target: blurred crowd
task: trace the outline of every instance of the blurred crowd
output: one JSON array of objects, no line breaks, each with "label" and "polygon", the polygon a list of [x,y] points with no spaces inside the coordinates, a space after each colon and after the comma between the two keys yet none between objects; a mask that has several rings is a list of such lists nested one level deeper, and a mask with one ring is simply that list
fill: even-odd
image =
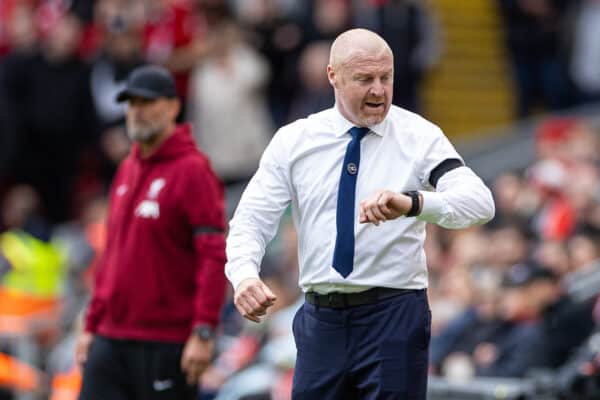
[{"label": "blurred crowd", "polygon": [[[164,65],[176,74],[178,91],[185,104],[180,120],[192,123],[196,139],[225,185],[229,217],[271,136],[280,125],[333,105],[333,94],[325,73],[331,40],[350,27],[366,27],[385,37],[395,54],[394,104],[421,113],[420,85],[441,55],[443,33],[428,1],[401,0],[0,0],[0,353],[14,358],[0,361],[0,388],[39,391],[55,400],[74,399],[79,378],[73,364],[73,341],[94,273],[94,263],[103,249],[107,190],[118,163],[126,156],[130,146],[123,123],[124,108],[113,101],[131,69],[147,62]],[[536,131],[536,159],[526,171],[501,171],[493,184],[498,216],[488,226],[455,233],[431,226],[427,245],[430,273],[430,298],[434,321],[430,373],[456,379],[480,376],[521,377],[535,368],[549,368],[561,376],[567,389],[593,390],[583,377],[596,375],[600,358],[588,343],[600,326],[600,178],[597,128],[581,120],[558,118],[543,122]],[[600,99],[600,0],[497,0],[515,83],[515,119],[542,110],[555,111]],[[279,300],[263,325],[246,324],[230,302],[224,311],[215,365],[203,376],[201,399],[288,399],[295,354],[290,322],[302,299],[298,289],[295,232],[288,217],[268,252],[261,271]],[[23,339],[33,344],[36,351],[20,351]],[[20,330],[8,329],[18,319]]]},{"label": "blurred crowd", "polygon": [[551,372],[558,391],[566,394],[567,399],[592,399],[600,395],[599,376],[600,349],[597,342],[600,322],[600,207],[599,130],[583,120],[565,117],[555,117],[543,121],[536,127],[535,138],[536,160],[523,171],[505,171],[499,174],[492,184],[496,205],[496,216],[487,226],[458,232],[447,231],[431,226],[428,235],[428,264],[430,272],[430,296],[433,319],[431,355],[431,373],[460,381],[474,377],[522,377]]}]

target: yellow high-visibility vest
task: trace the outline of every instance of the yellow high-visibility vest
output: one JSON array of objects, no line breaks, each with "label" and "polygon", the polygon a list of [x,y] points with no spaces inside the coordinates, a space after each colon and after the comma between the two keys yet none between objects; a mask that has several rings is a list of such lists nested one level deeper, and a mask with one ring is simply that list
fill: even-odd
[{"label": "yellow high-visibility vest", "polygon": [[55,297],[61,294],[64,278],[64,260],[58,248],[53,244],[42,241],[21,230],[11,230],[0,235],[0,253],[8,260],[12,267],[2,280],[1,285],[6,290],[42,297]]}]

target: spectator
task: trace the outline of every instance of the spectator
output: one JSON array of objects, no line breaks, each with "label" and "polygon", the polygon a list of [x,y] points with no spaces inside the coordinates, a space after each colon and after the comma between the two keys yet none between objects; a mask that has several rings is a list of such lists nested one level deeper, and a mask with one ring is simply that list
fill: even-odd
[{"label": "spectator", "polygon": [[600,244],[595,236],[581,232],[575,235],[569,239],[568,244],[569,257],[571,266],[570,270],[574,272],[584,270],[594,264],[600,258],[599,247]]},{"label": "spectator", "polygon": [[580,302],[594,298],[600,295],[600,253],[598,248],[599,244],[597,233],[592,233],[580,232],[571,237],[567,244],[571,268],[570,273],[564,276],[563,281],[564,289],[572,299]]},{"label": "spectator", "polygon": [[353,11],[351,2],[343,0],[315,0],[311,2],[308,2],[309,6],[310,17],[307,22],[307,26],[304,27],[305,33],[305,43],[309,44],[314,41],[326,41],[331,42],[342,32],[352,27],[352,23]]},{"label": "spectator", "polygon": [[519,119],[530,115],[535,111],[540,103],[545,108],[551,110],[558,110],[569,106],[572,102],[569,85],[567,81],[565,67],[561,61],[561,42],[564,12],[569,1],[564,0],[498,0],[498,5],[503,17],[506,43],[509,53],[515,85],[517,100],[515,114]]},{"label": "spectator", "polygon": [[30,305],[56,301],[62,293],[65,268],[64,258],[56,244],[50,241],[49,227],[40,216],[39,211],[40,199],[32,187],[24,185],[18,185],[9,190],[2,205],[2,215],[6,229],[0,236],[0,258],[7,263],[1,262],[0,273],[1,280],[0,301],[0,314],[8,312],[12,314],[23,307],[27,310]]},{"label": "spectator", "polygon": [[125,87],[125,82],[128,75],[134,68],[143,64],[142,49],[142,40],[140,27],[125,14],[118,14],[107,17],[109,18],[102,27],[104,34],[104,45],[92,66],[91,77],[91,86],[92,94],[99,120],[101,131],[119,124],[124,122],[125,106],[113,102],[116,94]]},{"label": "spectator", "polygon": [[[261,155],[268,142],[272,129],[264,91],[270,75],[268,64],[264,57],[242,40],[237,27],[232,21],[224,22],[215,32],[219,39],[218,51],[208,57],[194,69],[191,85],[190,118],[195,126],[195,136],[200,148],[210,156],[212,166],[221,180],[226,184],[228,215],[232,215],[241,191],[256,169]],[[235,109],[235,118],[223,117]]]},{"label": "spectator", "polygon": [[[433,371],[449,378],[470,377],[474,374],[474,368],[470,359],[477,345],[486,342],[493,342],[506,328],[506,323],[500,318],[498,303],[501,297],[500,287],[489,286],[477,291],[470,306],[465,309],[461,314],[456,317],[440,332],[432,337],[431,348],[431,367]],[[464,371],[465,360],[468,364],[468,368]],[[460,376],[467,373],[469,376]]]},{"label": "spectator", "polygon": [[440,37],[437,24],[425,2],[410,0],[380,0],[376,1],[355,2],[355,17],[357,25],[371,28],[379,33],[390,45],[395,55],[394,62],[394,95],[393,104],[417,112],[421,111],[419,93],[425,72],[432,68],[440,57],[441,49]]},{"label": "spectator", "polygon": [[579,92],[583,102],[600,101],[600,72],[594,67],[600,64],[600,46],[597,40],[600,35],[600,1],[596,0],[581,0],[577,8],[570,68],[571,76]]},{"label": "spectator", "polygon": [[242,28],[249,32],[249,42],[268,60],[271,74],[266,90],[271,116],[275,126],[282,126],[287,120],[292,99],[289,93],[295,93],[298,85],[297,65],[302,46],[305,40],[301,22],[283,13],[278,8],[275,1],[265,0],[245,0],[237,2],[235,9]]},{"label": "spectator", "polygon": [[0,91],[11,100],[11,114],[15,120],[18,138],[14,179],[19,182],[26,182],[34,186],[41,196],[45,213],[52,223],[68,220],[73,212],[72,195],[76,179],[78,162],[83,150],[94,142],[96,130],[95,117],[89,89],[89,68],[76,57],[81,33],[81,22],[74,16],[66,12],[50,29],[40,51],[33,55],[4,65],[3,80],[0,84]]},{"label": "spectator", "polygon": [[304,116],[312,114],[331,106],[334,102],[334,96],[326,76],[323,72],[328,62],[330,42],[322,41],[311,43],[304,48],[300,56],[299,63],[299,70],[300,84],[297,91],[293,97],[288,118],[288,121],[293,121]]},{"label": "spectator", "polygon": [[513,266],[505,272],[502,284],[504,290],[500,297],[500,316],[508,325],[499,336],[495,337],[493,342],[483,342],[478,344],[473,353],[473,359],[476,376],[513,377],[523,377],[529,366],[529,352],[531,348],[541,336],[539,324],[537,320],[545,304],[530,302],[530,297],[536,291],[540,281],[555,280],[555,275],[549,270],[530,264],[518,264]]},{"label": "spectator", "polygon": [[567,152],[573,131],[580,122],[576,118],[562,117],[550,117],[542,121],[535,129],[535,145],[536,159],[541,160],[550,159],[563,162],[569,161]]},{"label": "spectator", "polygon": [[31,51],[36,47],[36,43],[38,39],[36,26],[34,24],[34,8],[31,1],[19,1],[9,0],[3,2],[0,6],[0,20],[3,24],[0,24],[0,56],[5,55],[2,53],[15,52],[26,52]]},{"label": "spectator", "polygon": [[14,94],[13,90],[9,90],[9,86],[18,87],[18,83],[9,81],[10,71],[16,68],[21,68],[35,50],[37,38],[33,14],[33,5],[25,1],[11,1],[0,2],[0,133],[0,191],[0,195],[12,184],[19,171],[15,168],[19,155],[19,145],[20,137],[19,120],[16,115]]},{"label": "spectator", "polygon": [[31,186],[25,185],[16,185],[9,190],[3,199],[2,206],[1,220],[3,230],[21,230],[45,242],[49,241],[51,233],[51,227],[41,214],[41,200],[38,193]]},{"label": "spectator", "polygon": [[578,346],[585,341],[592,332],[595,325],[592,314],[596,298],[589,298],[582,301],[572,298],[562,291],[558,274],[555,279],[539,280],[528,292],[530,302],[534,304],[541,310],[540,319],[540,337],[532,343],[528,353],[527,368],[538,368],[555,369],[566,363],[568,359]]},{"label": "spectator", "polygon": [[552,271],[559,276],[563,276],[569,273],[570,263],[565,241],[548,239],[541,239],[534,247],[532,253],[532,259],[546,268]]},{"label": "spectator", "polygon": [[[186,101],[189,91],[189,79],[192,69],[205,53],[210,44],[207,40],[208,27],[195,5],[195,1],[187,0],[149,0],[142,3],[145,8],[144,49],[145,59],[151,63],[163,65],[174,73],[176,81],[178,94],[184,102],[182,107],[186,107]],[[185,115],[183,108],[181,116]]]},{"label": "spectator", "polygon": [[529,255],[530,249],[530,242],[521,228],[517,225],[505,225],[492,230],[489,234],[489,242],[494,244],[487,249],[487,258],[486,262],[488,266],[495,269],[501,273],[513,265],[520,263],[525,262]]},{"label": "spectator", "polygon": [[517,226],[522,230],[529,230],[530,219],[532,211],[530,207],[532,206],[528,197],[528,187],[521,174],[514,172],[505,172],[500,174],[495,178],[492,189],[496,203],[497,209],[495,217],[487,226],[494,228],[500,228],[506,225],[513,225]]},{"label": "spectator", "polygon": [[575,222],[576,215],[570,197],[565,191],[569,178],[568,172],[565,166],[561,162],[550,159],[539,161],[528,169],[528,173],[531,181],[531,185],[535,188],[538,194],[539,203],[536,215],[532,223],[532,227],[541,238],[553,240],[563,240],[571,234],[572,234],[575,228]]}]

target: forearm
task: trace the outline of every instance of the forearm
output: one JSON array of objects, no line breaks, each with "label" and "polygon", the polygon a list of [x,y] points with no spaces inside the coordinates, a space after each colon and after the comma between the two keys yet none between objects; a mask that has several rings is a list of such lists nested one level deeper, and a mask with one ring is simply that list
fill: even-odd
[{"label": "forearm", "polygon": [[276,233],[280,218],[285,208],[258,211],[258,209],[240,201],[240,208],[230,225],[230,232],[227,241],[227,256],[226,275],[235,290],[240,282],[248,278],[258,278],[262,259],[265,253],[265,249]]},{"label": "forearm", "polygon": [[207,324],[214,328],[218,323],[222,307],[225,299],[226,285],[226,280],[224,272],[225,256],[225,244],[223,234],[213,234],[211,235],[204,235],[195,239],[195,245],[197,253],[196,279],[196,289],[194,301],[194,315],[192,327],[201,324]]},{"label": "forearm", "polygon": [[225,268],[225,273],[233,288],[235,290],[243,280],[250,278],[259,278],[260,264],[265,252],[266,244],[263,244],[261,240],[257,240],[258,234],[253,234],[242,229],[232,229],[227,242],[227,249],[228,261]]},{"label": "forearm", "polygon": [[164,66],[175,73],[185,72],[190,70],[209,53],[209,48],[203,43],[197,39],[184,47],[176,49],[164,62]]},{"label": "forearm", "polygon": [[91,295],[84,317],[84,329],[86,332],[95,333],[105,311],[106,305],[101,295],[101,291],[103,286],[105,268],[104,261],[104,256],[102,256],[96,267]]},{"label": "forearm", "polygon": [[257,172],[248,185],[241,199],[233,219],[230,223],[230,229],[227,241],[227,264],[225,268],[226,274],[234,289],[245,279],[258,277],[261,263],[266,247],[277,231],[281,216],[290,202],[290,193],[285,173],[281,168],[273,164],[263,162]]}]

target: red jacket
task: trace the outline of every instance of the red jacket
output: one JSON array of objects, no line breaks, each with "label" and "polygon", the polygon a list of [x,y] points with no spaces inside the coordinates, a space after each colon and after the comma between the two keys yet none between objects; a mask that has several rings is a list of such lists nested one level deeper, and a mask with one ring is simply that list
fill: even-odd
[{"label": "red jacket", "polygon": [[180,125],[155,153],[146,158],[141,158],[139,147],[134,145],[131,153],[119,168],[111,189],[107,245],[98,267],[94,292],[88,311],[86,322],[87,331],[114,338],[175,342],[185,342],[193,326],[202,323],[216,326],[225,295],[226,281],[224,273],[225,255],[223,190],[206,157],[198,151],[192,139],[189,125]]}]

